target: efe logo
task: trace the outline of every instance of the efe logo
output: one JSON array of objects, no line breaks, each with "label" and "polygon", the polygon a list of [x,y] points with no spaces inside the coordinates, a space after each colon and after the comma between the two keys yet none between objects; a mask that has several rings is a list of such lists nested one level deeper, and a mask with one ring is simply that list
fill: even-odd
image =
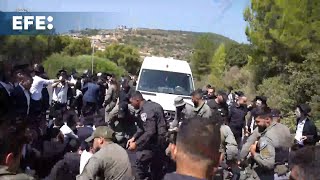
[{"label": "efe logo", "polygon": [[[15,30],[28,30],[30,25],[35,25],[35,29],[38,30],[49,30],[53,29],[53,23],[52,25],[53,19],[53,17],[51,16],[45,17],[47,16],[12,16],[12,29]],[[47,26],[46,24],[46,19],[48,22]]]}]

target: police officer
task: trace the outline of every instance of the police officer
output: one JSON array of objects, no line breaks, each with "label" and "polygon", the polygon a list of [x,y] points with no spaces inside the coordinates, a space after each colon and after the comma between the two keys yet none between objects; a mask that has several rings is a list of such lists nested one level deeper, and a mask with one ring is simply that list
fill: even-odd
[{"label": "police officer", "polygon": [[213,114],[216,114],[220,116],[225,120],[223,121],[227,121],[228,113],[228,106],[226,102],[227,100],[227,94],[224,92],[220,90],[217,93],[215,98],[214,99],[210,99],[207,101],[207,105],[211,108]]},{"label": "police officer", "polygon": [[119,100],[118,104],[114,107],[107,117],[106,121],[110,126],[116,133],[116,136],[117,142],[125,147],[128,139],[130,139],[136,131],[135,120],[135,112],[130,109],[133,109],[131,105],[129,105],[129,101],[133,90],[128,84],[129,83],[129,79],[128,78],[124,78],[121,82],[121,88],[119,96]]},{"label": "police officer", "polygon": [[107,117],[108,115],[116,105],[118,99],[119,93],[119,88],[118,84],[114,75],[110,78],[110,84],[109,88],[106,93],[105,97],[105,101],[104,101],[103,105],[105,108],[105,120],[107,120]]},{"label": "police officer", "polygon": [[[166,122],[164,117],[163,108],[158,104],[154,102],[144,100],[142,95],[139,91],[135,91],[132,95],[130,100],[133,107],[140,110],[139,115],[140,117],[138,122],[139,126],[136,134],[128,141],[127,145],[129,150],[137,150],[136,155],[137,156],[136,167],[137,167],[136,172],[137,179],[162,179],[164,174],[162,170],[163,166],[163,162],[165,157],[165,148],[167,147],[166,138],[167,131],[166,126]],[[151,173],[149,173],[149,166],[151,170]]]},{"label": "police officer", "polygon": [[201,89],[199,89],[195,91],[191,94],[192,96],[192,101],[194,104],[194,112],[196,115],[197,116],[204,118],[210,118],[212,115],[211,109],[210,108],[205,102],[202,97],[203,95],[203,93]]},{"label": "police officer", "polygon": [[176,112],[175,117],[173,121],[170,125],[170,129],[173,130],[175,128],[177,128],[179,123],[186,119],[189,119],[195,116],[196,115],[194,111],[193,112],[193,107],[192,105],[185,102],[182,97],[178,97],[174,99],[174,104],[176,108]]},{"label": "police officer", "polygon": [[117,118],[124,118],[129,111],[128,109],[128,105],[130,100],[131,94],[132,94],[134,90],[129,86],[129,79],[125,78],[121,81],[121,86],[119,94],[119,100],[117,104],[118,105],[115,105],[106,118],[106,122],[111,123],[112,123],[113,120]]},{"label": "police officer", "polygon": [[277,171],[278,165],[283,165],[288,157],[288,150],[291,145],[291,138],[287,136],[288,130],[282,126],[278,123],[272,120],[272,116],[271,111],[269,107],[263,107],[258,109],[257,108],[255,122],[256,120],[257,128],[261,135],[258,141],[252,144],[249,149],[250,149],[251,159],[253,163],[245,169],[245,171],[241,173],[240,179],[274,179],[275,168]]},{"label": "police officer", "polygon": [[[220,160],[221,164],[220,165],[223,169],[228,171],[231,176],[236,166],[238,152],[237,143],[233,134],[229,126],[228,126],[224,124],[224,120],[221,116],[217,114],[213,114],[212,119],[214,124],[215,124],[220,127],[220,132],[221,142],[219,151],[221,154]],[[216,175],[215,179],[220,179],[220,178],[219,171]]]}]

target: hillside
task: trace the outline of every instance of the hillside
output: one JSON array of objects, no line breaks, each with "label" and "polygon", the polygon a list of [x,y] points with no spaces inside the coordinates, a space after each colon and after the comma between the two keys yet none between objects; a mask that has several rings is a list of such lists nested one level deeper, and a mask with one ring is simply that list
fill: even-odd
[{"label": "hillside", "polygon": [[79,32],[73,31],[68,35],[70,35],[76,38],[87,37],[91,39],[96,41],[95,47],[96,46],[98,50],[104,50],[105,46],[113,42],[117,42],[123,44],[127,44],[132,45],[138,48],[142,57],[154,55],[155,56],[173,57],[179,59],[183,59],[189,61],[193,48],[194,44],[197,40],[199,36],[204,34],[208,34],[214,43],[217,47],[221,43],[225,43],[228,47],[228,45],[236,42],[226,37],[217,34],[211,33],[204,33],[181,31],[166,30],[152,29],[146,29],[142,28],[136,29],[128,28],[121,26],[120,28],[109,30],[103,30],[89,29],[83,30]]}]

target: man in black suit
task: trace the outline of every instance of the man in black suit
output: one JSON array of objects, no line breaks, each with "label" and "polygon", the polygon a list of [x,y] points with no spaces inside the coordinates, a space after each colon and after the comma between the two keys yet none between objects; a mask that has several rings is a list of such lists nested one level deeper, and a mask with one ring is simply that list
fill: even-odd
[{"label": "man in black suit", "polygon": [[9,68],[4,65],[6,64],[0,64],[0,116],[4,116],[4,115],[8,114],[11,109],[11,102],[10,97],[12,89],[12,87],[9,82],[10,72]]},{"label": "man in black suit", "polygon": [[9,105],[11,101],[10,98],[10,92],[6,87],[6,86],[5,82],[1,81],[0,82],[0,116],[1,116],[8,113],[10,110],[10,105]]},{"label": "man in black suit", "polygon": [[309,113],[310,115],[311,110],[310,106],[307,104],[301,104],[299,105],[298,105],[295,111],[295,114],[297,118],[296,127],[296,131],[295,140],[296,144],[300,146],[301,147],[311,145],[315,145],[318,140],[317,129],[317,128],[314,123],[311,119]]},{"label": "man in black suit", "polygon": [[18,86],[15,87],[12,93],[12,97],[14,110],[17,116],[24,117],[25,117],[29,114],[30,106],[30,95],[29,91],[31,87],[33,81],[31,77],[27,74],[21,74],[21,80],[18,85]]}]

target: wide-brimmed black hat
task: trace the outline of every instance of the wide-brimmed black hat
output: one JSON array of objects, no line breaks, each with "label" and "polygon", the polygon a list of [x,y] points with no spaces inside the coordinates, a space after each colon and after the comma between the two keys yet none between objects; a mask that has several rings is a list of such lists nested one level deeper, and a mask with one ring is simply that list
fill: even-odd
[{"label": "wide-brimmed black hat", "polygon": [[263,104],[266,104],[267,102],[267,97],[263,96],[256,96],[254,100],[255,101],[259,100],[262,101]]},{"label": "wide-brimmed black hat", "polygon": [[309,104],[300,104],[297,106],[300,110],[300,111],[306,115],[310,115],[309,114],[311,111],[311,106],[310,108]]}]

